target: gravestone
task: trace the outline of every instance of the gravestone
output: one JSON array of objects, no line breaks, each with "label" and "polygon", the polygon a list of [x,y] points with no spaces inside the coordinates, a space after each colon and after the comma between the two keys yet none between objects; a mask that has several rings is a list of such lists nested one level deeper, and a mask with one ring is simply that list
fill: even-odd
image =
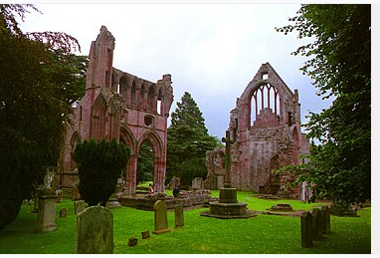
[{"label": "gravestone", "polygon": [[313,240],[319,240],[321,239],[321,235],[320,220],[320,216],[319,209],[315,208],[312,211],[312,226],[313,236]]},{"label": "gravestone", "polygon": [[192,189],[195,190],[203,190],[204,188],[204,182],[202,177],[197,177],[193,179],[192,182]]},{"label": "gravestone", "polygon": [[142,236],[142,239],[145,239],[150,238],[150,232],[148,231],[143,231],[141,232]]},{"label": "gravestone", "polygon": [[67,216],[67,212],[66,208],[63,207],[60,211],[59,216],[62,217],[66,217]]},{"label": "gravestone", "polygon": [[57,197],[57,201],[55,202],[60,203],[62,203],[63,197],[63,192],[60,188],[55,191]]},{"label": "gravestone", "polygon": [[170,229],[168,229],[167,212],[167,206],[164,201],[160,200],[159,200],[157,201],[156,201],[153,207],[154,211],[155,226],[155,230],[151,233],[158,234],[160,234],[168,232],[170,232]]},{"label": "gravestone", "polygon": [[173,177],[169,184],[170,185],[170,189],[173,190],[177,184],[179,186],[181,183],[181,181],[179,177],[173,176]]},{"label": "gravestone", "polygon": [[138,239],[134,237],[131,237],[130,239],[129,237],[128,246],[136,246],[138,241]]},{"label": "gravestone", "polygon": [[319,212],[320,214],[320,229],[322,234],[326,234],[326,209],[324,209],[322,208],[326,206],[322,206]]},{"label": "gravestone", "polygon": [[325,234],[329,234],[331,233],[330,230],[330,208],[329,210],[328,206],[322,206],[321,210],[323,211],[324,209],[325,213],[325,217],[324,228],[324,232]]},{"label": "gravestone", "polygon": [[183,208],[183,206],[181,203],[180,205],[176,205],[175,208],[175,228],[182,227],[184,226]]},{"label": "gravestone", "polygon": [[311,247],[313,243],[313,239],[312,222],[312,215],[309,213],[311,212],[303,212],[301,216],[301,246],[304,247]]},{"label": "gravestone", "polygon": [[102,206],[90,206],[78,215],[77,219],[76,232],[76,254],[112,254],[114,246],[113,239],[113,216],[112,212],[108,209]]},{"label": "gravestone", "polygon": [[57,228],[55,221],[56,211],[56,197],[54,193],[50,191],[46,191],[46,193],[40,196],[39,195],[38,214],[38,220],[37,225],[36,232],[40,233],[44,232],[55,231]]},{"label": "gravestone", "polygon": [[271,211],[288,212],[293,212],[294,210],[289,203],[278,203],[280,204],[273,205],[270,209]]},{"label": "gravestone", "polygon": [[83,200],[78,200],[80,201],[75,201],[74,204],[74,210],[76,215],[80,214],[79,213],[84,211],[88,206],[88,204]]}]

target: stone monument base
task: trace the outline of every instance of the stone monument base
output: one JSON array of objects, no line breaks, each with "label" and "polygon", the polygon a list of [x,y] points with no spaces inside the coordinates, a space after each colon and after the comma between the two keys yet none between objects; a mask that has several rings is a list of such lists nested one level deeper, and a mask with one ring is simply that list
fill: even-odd
[{"label": "stone monument base", "polygon": [[156,230],[151,233],[159,235],[162,234],[167,233],[171,231],[171,229],[167,228],[166,229]]},{"label": "stone monument base", "polygon": [[218,218],[223,219],[231,219],[248,218],[257,216],[254,211],[248,210],[245,203],[238,203],[237,196],[237,192],[236,188],[220,188],[219,200],[216,202],[210,202],[210,211],[201,212],[200,215],[203,216]]}]

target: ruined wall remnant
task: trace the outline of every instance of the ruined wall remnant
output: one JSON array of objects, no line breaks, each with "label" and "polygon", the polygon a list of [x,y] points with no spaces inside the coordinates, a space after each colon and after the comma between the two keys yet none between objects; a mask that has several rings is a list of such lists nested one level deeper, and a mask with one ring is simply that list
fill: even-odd
[{"label": "ruined wall remnant", "polygon": [[86,91],[85,95],[76,107],[74,113],[73,125],[68,130],[60,166],[61,170],[60,179],[60,184],[68,190],[78,181],[76,166],[72,156],[79,139],[86,140],[93,138],[98,140],[104,138],[110,140],[114,138],[130,147],[131,155],[125,171],[126,186],[129,194],[135,193],[137,170],[137,160],[141,146],[144,142],[149,141],[153,151],[154,159],[154,187],[156,192],[163,192],[166,169],[167,135],[167,120],[173,99],[173,92],[171,75],[167,74],[154,83],[117,69],[113,67],[113,55],[115,47],[115,39],[105,26],[102,26],[96,40],[92,42],[89,55],[89,63],[86,80]]},{"label": "ruined wall remnant", "polygon": [[241,190],[268,192],[275,179],[270,171],[286,165],[299,164],[299,159],[300,149],[304,154],[308,154],[308,143],[306,138],[302,136],[300,125],[300,105],[297,89],[293,93],[279,76],[269,63],[264,63],[261,67],[253,79],[247,86],[241,96],[237,100],[236,106],[230,113],[229,131],[233,132],[234,143],[231,151],[232,159],[231,178],[233,186]]}]

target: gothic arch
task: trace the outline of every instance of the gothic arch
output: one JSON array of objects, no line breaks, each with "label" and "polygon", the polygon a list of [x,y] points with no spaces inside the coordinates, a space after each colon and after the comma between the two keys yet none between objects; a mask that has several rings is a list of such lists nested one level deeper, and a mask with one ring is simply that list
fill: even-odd
[{"label": "gothic arch", "polygon": [[103,94],[99,94],[92,107],[92,112],[91,121],[92,119],[91,128],[91,136],[96,139],[98,140],[105,137],[106,122],[107,108],[107,103]]},{"label": "gothic arch", "polygon": [[134,137],[132,132],[126,127],[122,126],[120,130],[120,141],[122,141],[130,148],[131,154],[132,155],[136,155],[137,151],[137,143],[135,137]]},{"label": "gothic arch", "polygon": [[143,143],[148,140],[151,144],[154,154],[155,158],[162,158],[164,155],[164,149],[163,144],[161,139],[156,132],[149,130],[140,138],[138,143],[137,148],[138,153]]}]

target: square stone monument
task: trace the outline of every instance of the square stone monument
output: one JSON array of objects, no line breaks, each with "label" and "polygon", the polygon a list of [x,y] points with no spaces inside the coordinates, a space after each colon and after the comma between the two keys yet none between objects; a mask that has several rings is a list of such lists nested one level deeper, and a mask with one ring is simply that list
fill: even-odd
[{"label": "square stone monument", "polygon": [[37,225],[36,232],[42,233],[43,232],[55,231],[57,228],[55,221],[56,213],[56,195],[51,191],[46,191],[45,193],[39,196],[38,213]]}]

